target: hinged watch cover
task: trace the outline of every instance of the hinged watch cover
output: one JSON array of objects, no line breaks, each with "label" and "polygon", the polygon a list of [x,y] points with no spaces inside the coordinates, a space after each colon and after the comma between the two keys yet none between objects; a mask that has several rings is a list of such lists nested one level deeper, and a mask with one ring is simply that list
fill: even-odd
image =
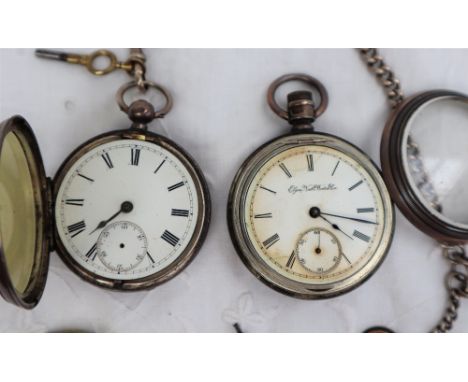
[{"label": "hinged watch cover", "polygon": [[30,309],[36,306],[42,295],[46,283],[49,261],[50,227],[51,216],[50,193],[43,163],[37,141],[31,128],[25,119],[20,116],[14,116],[0,124],[0,295],[7,301],[23,308]]},{"label": "hinged watch cover", "polygon": [[[381,159],[383,174],[393,199],[406,217],[419,229],[442,243],[451,244],[460,244],[468,241],[468,224],[444,217],[447,213],[440,202],[440,196],[434,187],[442,185],[453,188],[446,195],[442,195],[445,199],[454,198],[456,194],[463,195],[464,190],[448,183],[448,178],[438,179],[425,173],[424,162],[419,158],[434,154],[423,151],[418,145],[419,139],[413,140],[410,132],[413,122],[425,108],[438,102],[447,102],[463,105],[468,104],[468,97],[462,93],[444,90],[434,90],[420,93],[406,99],[394,110],[386,124],[381,141]],[[427,139],[434,139],[434,145],[442,147],[444,135],[437,142],[437,138],[429,138],[437,134],[428,126],[424,126],[426,131],[422,132]],[[452,158],[432,158],[432,167],[438,164],[440,173],[445,169],[440,166]],[[451,125],[450,129],[442,134],[453,134],[455,126]],[[457,154],[457,147],[450,147],[445,150],[452,150],[453,155]],[[459,207],[463,209],[467,207],[460,203]],[[459,144],[464,145],[464,139]],[[436,164],[433,159],[439,160]],[[459,129],[466,126],[458,126]],[[415,176],[412,172],[418,172]],[[442,122],[438,122],[441,127]]]}]

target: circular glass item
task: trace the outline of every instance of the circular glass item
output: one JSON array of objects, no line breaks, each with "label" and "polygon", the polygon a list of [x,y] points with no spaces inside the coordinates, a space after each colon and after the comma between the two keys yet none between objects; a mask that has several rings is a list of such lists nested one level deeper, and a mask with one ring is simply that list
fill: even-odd
[{"label": "circular glass item", "polygon": [[464,95],[448,91],[432,91],[419,94],[406,100],[392,115],[386,127],[382,142],[382,163],[386,179],[393,197],[404,214],[420,229],[439,240],[448,243],[459,243],[468,240],[468,211],[465,207],[468,203],[468,151],[465,146],[468,139],[468,100]]},{"label": "circular glass item", "polygon": [[133,290],[152,287],[174,276],[192,259],[205,237],[209,218],[209,197],[203,177],[193,162],[177,147],[166,139],[146,132],[143,141],[141,132],[127,132],[108,134],[85,144],[67,159],[57,175],[55,214],[59,252],[66,263],[83,278],[97,285],[111,288]]},{"label": "circular glass item", "polygon": [[323,134],[295,134],[279,138],[260,148],[246,161],[237,175],[231,189],[229,219],[232,238],[242,259],[253,272],[269,285],[284,293],[304,298],[330,297],[348,291],[361,283],[374,272],[388,250],[393,232],[393,211],[391,201],[379,172],[367,156],[350,144],[338,138]]}]

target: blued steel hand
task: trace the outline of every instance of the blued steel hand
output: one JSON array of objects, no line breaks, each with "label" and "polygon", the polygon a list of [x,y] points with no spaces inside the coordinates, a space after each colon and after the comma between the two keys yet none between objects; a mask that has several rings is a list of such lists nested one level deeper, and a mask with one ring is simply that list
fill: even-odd
[{"label": "blued steel hand", "polygon": [[372,224],[377,225],[378,223],[367,220],[356,218],[349,217],[338,215],[333,214],[329,213],[321,212],[321,215],[331,216],[334,217],[346,219],[355,221],[368,224]]},{"label": "blued steel hand", "polygon": [[344,232],[337,224],[333,223],[326,218],[324,216],[320,215],[321,218],[331,225],[334,229],[339,231],[352,240],[354,238]]},{"label": "blued steel hand", "polygon": [[127,201],[122,203],[120,209],[113,215],[108,219],[106,220],[101,221],[98,225],[90,234],[90,235],[97,231],[98,230],[104,228],[108,223],[114,219],[119,215],[122,213],[128,213],[132,211],[133,209],[133,204]]},{"label": "blued steel hand", "polygon": [[331,225],[334,229],[339,231],[352,240],[354,239],[349,235],[342,231],[337,224],[333,223],[323,216],[319,208],[317,207],[312,207],[309,211],[309,213],[312,218],[316,218],[320,217],[321,218]]}]

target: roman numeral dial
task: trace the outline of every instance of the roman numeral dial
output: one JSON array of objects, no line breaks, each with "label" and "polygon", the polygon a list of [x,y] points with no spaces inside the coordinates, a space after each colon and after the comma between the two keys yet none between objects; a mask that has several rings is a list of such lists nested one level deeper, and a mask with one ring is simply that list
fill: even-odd
[{"label": "roman numeral dial", "polygon": [[57,240],[67,256],[90,274],[124,283],[130,280],[151,277],[158,277],[173,266],[181,256],[188,256],[190,252],[187,247],[193,248],[195,232],[198,240],[201,221],[200,212],[205,208],[201,201],[202,186],[196,179],[193,169],[182,154],[148,140],[121,139],[85,148],[81,154],[73,157],[73,162],[67,163],[59,177],[58,191],[55,206],[55,219],[57,227]]},{"label": "roman numeral dial", "polygon": [[270,159],[262,159],[246,186],[243,209],[243,230],[245,237],[249,239],[248,247],[260,261],[262,270],[266,263],[277,274],[300,283],[322,285],[345,279],[365,266],[378,249],[378,243],[384,232],[385,226],[385,217],[381,193],[374,179],[380,175],[373,166],[371,173],[367,170],[373,165],[369,162],[365,166],[347,154],[331,147],[310,145],[281,151],[277,149]]}]

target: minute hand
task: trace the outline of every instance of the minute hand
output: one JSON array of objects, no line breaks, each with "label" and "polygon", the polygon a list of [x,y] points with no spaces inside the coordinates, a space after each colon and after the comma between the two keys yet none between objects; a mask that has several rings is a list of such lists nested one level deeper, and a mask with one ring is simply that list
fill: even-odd
[{"label": "minute hand", "polygon": [[329,213],[321,212],[322,215],[330,216],[340,218],[351,220],[363,223],[368,224],[378,225],[378,223],[372,221],[356,218],[349,217],[333,214]]}]

